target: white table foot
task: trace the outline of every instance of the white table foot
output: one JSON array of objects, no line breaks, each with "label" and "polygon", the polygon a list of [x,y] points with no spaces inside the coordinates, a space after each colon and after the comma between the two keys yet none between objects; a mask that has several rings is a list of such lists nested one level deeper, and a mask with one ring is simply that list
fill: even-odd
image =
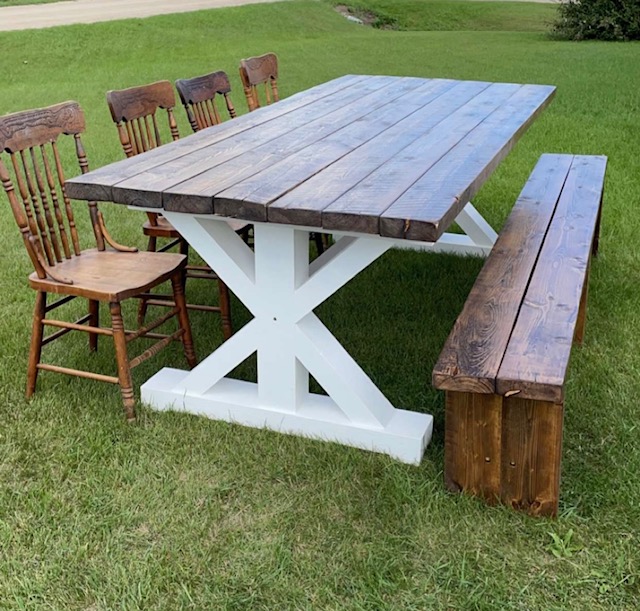
[{"label": "white table foot", "polygon": [[366,427],[350,421],[330,397],[321,395],[308,394],[298,407],[295,414],[260,402],[257,384],[225,378],[205,393],[200,394],[183,391],[184,381],[189,372],[165,367],[142,386],[142,400],[156,409],[182,411],[252,427],[270,429],[278,432],[331,441],[366,450],[387,454],[405,463],[419,464],[432,433],[433,419],[431,415],[395,409],[391,418],[383,428]]},{"label": "white table foot", "polygon": [[[254,254],[224,222],[210,216],[197,217],[166,212],[168,219],[237,295],[255,317],[189,373],[165,368],[142,386],[142,399],[158,409],[177,409],[251,426],[328,440],[388,454],[409,463],[419,463],[432,432],[432,416],[395,409],[313,312],[316,307],[391,247],[391,242],[371,237],[344,237],[311,263],[308,254],[308,232],[291,226],[259,223],[254,226]],[[257,352],[257,383],[243,382],[225,377],[234,367]],[[328,396],[309,393],[309,375],[314,376]]]}]

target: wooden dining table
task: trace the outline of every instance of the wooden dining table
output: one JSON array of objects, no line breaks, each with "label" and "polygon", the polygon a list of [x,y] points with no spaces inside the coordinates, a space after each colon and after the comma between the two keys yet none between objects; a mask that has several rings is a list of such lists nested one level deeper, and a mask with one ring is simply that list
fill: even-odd
[{"label": "wooden dining table", "polygon": [[[436,252],[487,255],[497,234],[469,201],[553,97],[554,86],[387,76],[347,75],[305,90],[277,103],[129,159],[112,164],[67,181],[68,196],[78,199],[108,201],[163,213],[252,313],[254,318],[190,371],[163,368],[141,386],[142,399],[157,409],[176,409],[247,425],[333,441],[388,454],[404,462],[419,464],[432,433],[433,418],[415,406],[394,407],[314,313],[314,309],[390,248],[401,246]],[[249,382],[227,377],[233,368],[257,352],[257,381]],[[332,233],[334,242],[320,257],[309,260],[309,232]],[[228,218],[254,222],[254,249],[246,245],[227,223]],[[310,374],[327,394],[309,392]],[[454,222],[462,232],[446,233]]]}]

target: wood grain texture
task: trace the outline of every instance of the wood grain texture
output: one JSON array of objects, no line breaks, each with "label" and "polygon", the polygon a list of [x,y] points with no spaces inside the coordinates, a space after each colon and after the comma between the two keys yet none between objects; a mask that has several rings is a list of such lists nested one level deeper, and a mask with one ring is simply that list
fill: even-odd
[{"label": "wood grain texture", "polygon": [[[430,91],[429,97],[420,98],[421,107],[386,129],[383,133],[373,136],[370,141],[354,150],[346,157],[337,161],[269,204],[268,209],[268,219],[274,222],[321,226],[322,214],[327,207],[351,188],[367,178],[370,174],[427,131],[432,128],[489,86],[490,83],[435,80],[425,85]],[[405,103],[410,104],[415,101],[407,99]],[[393,109],[398,108],[399,104],[394,102]]]},{"label": "wood grain texture", "polygon": [[[230,96],[231,88],[227,74],[223,70],[186,79],[178,79],[175,84],[192,130],[196,132],[207,127],[220,124],[225,114],[227,118],[236,118],[236,112]],[[225,112],[221,113],[218,106],[219,99],[224,106]]]},{"label": "wood grain texture", "polygon": [[[251,118],[265,113],[261,110],[220,125],[213,130],[205,130],[210,133],[211,145],[196,148],[188,155],[176,157],[161,165],[140,173],[115,185],[112,190],[114,200],[132,205],[133,200],[150,199],[167,210],[206,213],[213,213],[213,197],[219,191],[255,173],[288,154],[293,154],[307,143],[323,134],[316,135],[317,129],[332,130],[341,126],[334,123],[341,119],[334,114],[348,106],[355,112],[355,104],[362,95],[390,86],[389,80],[386,76],[368,80],[361,88],[347,88],[318,100],[313,104],[303,105],[263,123],[254,124]],[[342,124],[349,122],[349,114],[343,112]],[[270,114],[272,108],[279,108],[280,104],[263,109]],[[246,220],[257,220],[252,218],[240,217]]]},{"label": "wood grain texture", "polygon": [[502,398],[496,395],[487,395],[452,391],[446,393],[445,422],[445,465],[444,469],[445,487],[454,492],[463,492],[484,498],[488,503],[495,503],[500,497],[502,442]]},{"label": "wood grain texture", "polygon": [[438,389],[483,393],[495,393],[498,372],[520,309],[520,305],[573,160],[571,155],[543,155],[537,164],[499,235],[490,255],[482,269],[446,342],[433,372],[433,384]]},{"label": "wood grain texture", "polygon": [[489,504],[501,502],[514,509],[524,511],[532,515],[556,516],[558,509],[562,444],[563,406],[547,402],[502,397],[498,395],[448,391],[446,395],[445,428],[445,485],[451,492],[461,492],[482,498]]},{"label": "wood grain texture", "polygon": [[155,112],[157,108],[168,109],[174,107],[176,102],[172,86],[169,81],[164,80],[146,85],[119,90],[112,90],[107,92],[106,97],[113,121],[117,123],[123,121],[128,122],[142,118]]},{"label": "wood grain texture", "polygon": [[563,420],[563,406],[545,401],[535,401],[513,397],[504,399],[503,411],[502,446],[501,501],[515,509],[524,510],[533,515],[556,516],[558,508],[562,446]]},{"label": "wood grain texture", "polygon": [[[117,128],[124,153],[129,158],[161,146],[162,139],[158,115],[165,111],[171,140],[178,140],[179,134],[173,111],[175,98],[171,84],[167,80],[120,91],[110,91],[106,96]],[[215,108],[214,99],[219,90],[228,93],[229,86],[226,74],[220,72],[206,77],[181,83],[186,87],[187,99],[199,100],[192,109],[187,103],[189,110],[193,110],[193,119],[201,122],[195,126],[210,126],[212,121],[219,123],[221,119]],[[148,237],[147,250],[153,252],[157,251],[157,237],[165,237],[173,241],[160,249],[164,252],[175,246],[179,247],[181,253],[187,257],[189,247],[178,231],[159,214],[147,211],[148,222],[142,225],[143,233]],[[218,285],[218,306],[190,304],[186,307],[207,311],[220,312],[224,338],[228,339],[232,333],[230,314],[229,290],[217,277],[209,267],[205,268],[205,273],[195,272],[188,266],[184,279],[201,278],[214,280]],[[143,325],[149,303],[156,306],[158,301],[144,297],[141,301],[138,311],[138,325]],[[202,101],[208,101],[201,95],[205,84],[209,89],[209,106],[202,106]],[[196,91],[196,96],[190,96],[192,90]],[[180,92],[184,102],[184,92]],[[135,195],[144,199],[144,195]],[[213,115],[208,111],[213,108]]]},{"label": "wood grain texture", "polygon": [[518,390],[520,398],[529,398],[562,403],[565,381],[572,345],[578,322],[578,317],[603,194],[606,158],[597,156],[575,156],[554,216],[526,293],[497,378],[496,388],[500,395]]},{"label": "wood grain texture", "polygon": [[467,134],[462,140],[436,163],[431,170],[418,180],[383,212],[380,219],[380,232],[383,236],[431,241],[437,240],[451,223],[464,206],[476,193],[534,120],[550,102],[556,89],[549,86],[524,85]]},{"label": "wood grain texture", "polygon": [[120,301],[148,290],[167,280],[178,270],[182,269],[186,264],[186,259],[182,254],[158,253],[141,251],[132,253],[109,250],[103,251],[89,249],[82,251],[82,256],[74,257],[57,265],[56,271],[73,280],[73,284],[68,285],[57,282],[49,278],[38,278],[34,272],[29,278],[30,285],[33,289],[59,294],[72,294],[103,301]]},{"label": "wood grain texture", "polygon": [[258,108],[262,105],[259,91],[262,84],[264,93],[264,103],[268,105],[279,100],[279,95],[277,82],[278,76],[278,62],[276,54],[271,52],[258,56],[240,60],[239,72],[245,95],[248,108],[250,112]]},{"label": "wood grain texture", "polygon": [[[333,230],[339,229],[431,241],[438,237],[473,193],[478,189],[553,95],[554,87],[466,82],[378,76],[348,76],[306,91],[238,118],[139,156],[135,161],[109,166],[80,180],[69,181],[73,197],[94,197],[123,203],[191,213],[220,214],[245,220],[297,223]],[[376,111],[386,118],[378,123],[370,119]]]},{"label": "wood grain texture", "polygon": [[[347,75],[292,96],[257,113],[243,116],[232,122],[226,122],[215,129],[202,131],[180,140],[165,145],[134,158],[113,163],[93,171],[89,174],[67,180],[67,186],[70,197],[81,199],[94,199],[98,201],[111,201],[122,203],[113,197],[112,187],[126,179],[198,150],[239,133],[268,122],[291,111],[313,103],[318,100],[354,86],[363,81],[365,77],[357,75]],[[157,208],[161,206],[161,198],[158,198]]]},{"label": "wood grain texture", "polygon": [[[88,172],[88,162],[81,138],[85,118],[76,102],[69,102],[55,107],[25,111],[0,118],[0,131],[12,148],[0,149],[0,181],[9,200],[14,217],[35,270],[29,278],[30,286],[37,290],[27,374],[27,398],[33,394],[39,370],[43,370],[120,384],[127,419],[135,418],[133,390],[126,344],[130,339],[149,336],[144,328],[132,333],[124,332],[120,302],[127,298],[136,297],[168,280],[172,282],[176,307],[151,329],[177,315],[179,319],[178,330],[168,338],[182,341],[189,366],[196,365],[184,300],[181,295],[186,256],[141,252],[116,243],[108,232],[102,215],[94,201],[87,206],[97,249],[81,250],[77,227],[65,186],[64,154],[60,149],[67,143],[75,154],[81,172]],[[96,350],[98,335],[112,335],[115,344],[118,378],[41,362],[42,345],[59,340],[72,330],[89,334],[89,349]],[[89,299],[89,313],[74,322],[62,321],[45,317],[52,311],[76,297]],[[99,301],[109,303],[112,319],[112,329],[99,327]],[[169,344],[166,336],[133,361],[141,362]],[[47,292],[63,295],[61,299],[47,305]],[[58,329],[44,338],[44,325]]]},{"label": "wood grain texture", "polygon": [[[494,111],[507,101],[521,86],[493,84],[473,97],[468,103],[451,113],[432,128],[427,124],[419,128],[420,136],[389,159],[360,182],[322,211],[323,227],[336,230],[349,230],[355,225],[368,233],[380,233],[380,216],[409,189],[426,174],[430,173],[431,168]],[[386,148],[386,138],[382,137],[377,142],[379,147]]]},{"label": "wood grain texture", "polygon": [[[216,148],[215,161],[203,160],[211,168],[167,190],[163,195],[164,207],[171,210],[182,211],[195,209],[233,217],[262,221],[266,220],[266,206],[259,190],[250,200],[243,199],[243,182],[254,177],[259,178],[264,171],[269,172],[272,167],[285,160],[290,168],[296,168],[304,163],[301,151],[344,128],[362,133],[361,139],[367,137],[362,118],[372,110],[380,109],[387,103],[394,83],[387,78],[377,78],[368,80],[367,85],[321,101],[313,105],[287,115],[286,120],[275,121],[261,129],[259,139],[255,139],[255,132],[247,132]],[[286,190],[294,188],[307,176],[301,166],[293,176],[276,173],[277,185]],[[421,80],[407,79],[398,85],[399,95],[415,89],[421,85]],[[344,155],[346,151],[334,147],[334,153],[330,160]],[[233,187],[239,191],[238,195],[225,191]]]},{"label": "wood grain texture", "polygon": [[70,135],[83,133],[85,129],[84,115],[78,103],[74,101],[70,101],[43,108],[14,113],[1,117],[0,126],[0,151],[15,153],[23,149],[41,145],[55,140],[60,136],[64,134]]},{"label": "wood grain texture", "polygon": [[[271,164],[263,170],[217,195],[214,202],[216,213],[227,215],[233,211],[233,206],[250,202],[263,207],[262,220],[270,219],[270,204],[289,193],[297,189],[298,185],[347,159],[352,153],[366,148],[371,153],[367,158],[371,161],[375,154],[370,145],[377,136],[384,134],[386,147],[393,148],[390,132],[392,127],[413,116],[431,101],[453,86],[453,81],[432,81],[422,82],[415,79],[406,79],[355,101],[351,104],[336,111],[334,121],[318,120],[319,128],[316,132],[317,139],[295,153],[295,162],[288,156]],[[309,225],[320,226],[322,218],[318,210],[315,215],[310,211],[303,220],[299,213],[296,218]],[[307,141],[300,140],[295,146],[286,148],[288,153]],[[316,204],[317,195],[310,202]]]}]

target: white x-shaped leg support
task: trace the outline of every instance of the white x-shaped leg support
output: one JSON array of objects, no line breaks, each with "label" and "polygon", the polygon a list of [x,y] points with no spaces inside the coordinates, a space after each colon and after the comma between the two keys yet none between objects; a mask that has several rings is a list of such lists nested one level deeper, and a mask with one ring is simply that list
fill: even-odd
[{"label": "white x-shaped leg support", "polygon": [[[432,432],[432,415],[395,409],[312,311],[316,307],[391,247],[394,241],[368,236],[343,236],[320,257],[309,264],[308,249],[308,231],[288,225],[256,224],[254,228],[254,251],[248,248],[229,226],[218,218],[166,212],[166,217],[206,261],[253,314],[254,318],[190,372],[164,368],[142,386],[142,399],[156,408],[182,410],[251,426],[339,442],[348,445],[389,454],[405,462],[419,464]],[[255,351],[258,359],[257,384],[224,377]],[[329,396],[309,393],[309,374],[313,375]]]}]

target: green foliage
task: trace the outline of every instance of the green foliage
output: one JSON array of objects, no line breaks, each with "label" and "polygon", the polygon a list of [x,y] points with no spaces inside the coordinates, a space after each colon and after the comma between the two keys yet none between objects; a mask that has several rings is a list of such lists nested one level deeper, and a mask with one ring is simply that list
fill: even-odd
[{"label": "green foliage", "polygon": [[574,40],[598,39],[611,41],[640,40],[640,0],[565,0],[558,5],[558,17],[555,23],[555,29],[561,36]]},{"label": "green foliage", "polygon": [[0,8],[9,6],[22,5],[38,4],[59,2],[63,0],[0,0]]}]

